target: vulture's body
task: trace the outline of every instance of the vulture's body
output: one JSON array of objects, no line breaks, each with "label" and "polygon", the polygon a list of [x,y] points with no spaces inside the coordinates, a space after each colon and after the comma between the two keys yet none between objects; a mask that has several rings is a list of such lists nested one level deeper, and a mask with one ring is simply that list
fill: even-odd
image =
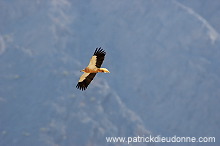
[{"label": "vulture's body", "polygon": [[89,65],[84,69],[80,71],[84,72],[83,74],[80,78],[76,87],[77,88],[81,90],[85,90],[93,79],[95,77],[96,73],[100,72],[107,73],[111,73],[105,68],[101,68],[101,66],[104,60],[106,52],[102,49],[100,48],[96,48],[96,49],[91,59],[90,58],[90,62]]}]

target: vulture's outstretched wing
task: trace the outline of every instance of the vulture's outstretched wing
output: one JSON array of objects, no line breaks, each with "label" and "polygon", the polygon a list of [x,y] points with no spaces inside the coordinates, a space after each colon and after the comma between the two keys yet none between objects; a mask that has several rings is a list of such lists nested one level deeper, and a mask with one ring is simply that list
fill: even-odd
[{"label": "vulture's outstretched wing", "polygon": [[101,48],[96,48],[96,49],[91,59],[90,60],[90,64],[89,62],[88,68],[92,69],[96,68],[100,68],[104,60],[106,52],[100,47]]},{"label": "vulture's outstretched wing", "polygon": [[80,78],[80,79],[76,87],[77,88],[81,90],[85,90],[93,79],[95,77],[96,73],[84,73]]}]

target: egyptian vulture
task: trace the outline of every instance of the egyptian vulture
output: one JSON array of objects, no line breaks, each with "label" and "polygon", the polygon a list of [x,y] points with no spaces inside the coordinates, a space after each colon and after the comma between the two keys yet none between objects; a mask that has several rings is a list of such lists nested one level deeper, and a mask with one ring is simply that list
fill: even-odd
[{"label": "egyptian vulture", "polygon": [[103,62],[106,52],[100,47],[101,48],[96,48],[96,49],[91,59],[90,60],[89,65],[84,69],[80,71],[83,72],[84,72],[82,76],[80,78],[77,85],[76,84],[76,88],[77,88],[83,91],[83,90],[87,90],[86,89],[95,76],[96,74],[96,73],[100,72],[107,73],[111,73],[105,68],[101,68],[101,66]]}]

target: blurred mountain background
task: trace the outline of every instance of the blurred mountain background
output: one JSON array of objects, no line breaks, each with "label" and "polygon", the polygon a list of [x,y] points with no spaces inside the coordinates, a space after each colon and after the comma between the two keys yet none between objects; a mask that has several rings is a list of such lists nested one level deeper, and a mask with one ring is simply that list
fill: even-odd
[{"label": "blurred mountain background", "polygon": [[[173,143],[173,145],[219,145],[220,130],[220,58],[220,4],[219,0],[165,0],[86,0],[82,1],[74,0],[0,0],[0,146],[21,146],[25,145],[40,146],[77,146],[81,145],[90,146],[103,145],[109,146],[127,145],[127,143],[106,143],[106,136],[147,136],[152,135],[171,136],[216,137],[216,143]],[[103,66],[110,70],[110,74],[98,74],[86,91],[81,91],[75,88],[81,74],[80,70],[86,67],[96,47],[102,47],[107,53]],[[136,145],[171,145],[171,143],[132,143]]]}]

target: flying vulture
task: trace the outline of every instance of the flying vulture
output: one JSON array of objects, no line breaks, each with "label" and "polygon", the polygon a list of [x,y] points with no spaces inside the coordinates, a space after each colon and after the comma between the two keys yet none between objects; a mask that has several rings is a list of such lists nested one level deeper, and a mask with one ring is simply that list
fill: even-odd
[{"label": "flying vulture", "polygon": [[82,76],[80,78],[77,85],[76,84],[76,88],[80,89],[81,90],[86,90],[86,89],[95,76],[96,74],[96,73],[100,72],[107,73],[111,73],[105,68],[101,68],[101,66],[103,62],[106,52],[100,47],[101,48],[96,48],[96,49],[91,59],[90,60],[89,65],[84,69],[80,71],[83,72],[84,72]]}]

